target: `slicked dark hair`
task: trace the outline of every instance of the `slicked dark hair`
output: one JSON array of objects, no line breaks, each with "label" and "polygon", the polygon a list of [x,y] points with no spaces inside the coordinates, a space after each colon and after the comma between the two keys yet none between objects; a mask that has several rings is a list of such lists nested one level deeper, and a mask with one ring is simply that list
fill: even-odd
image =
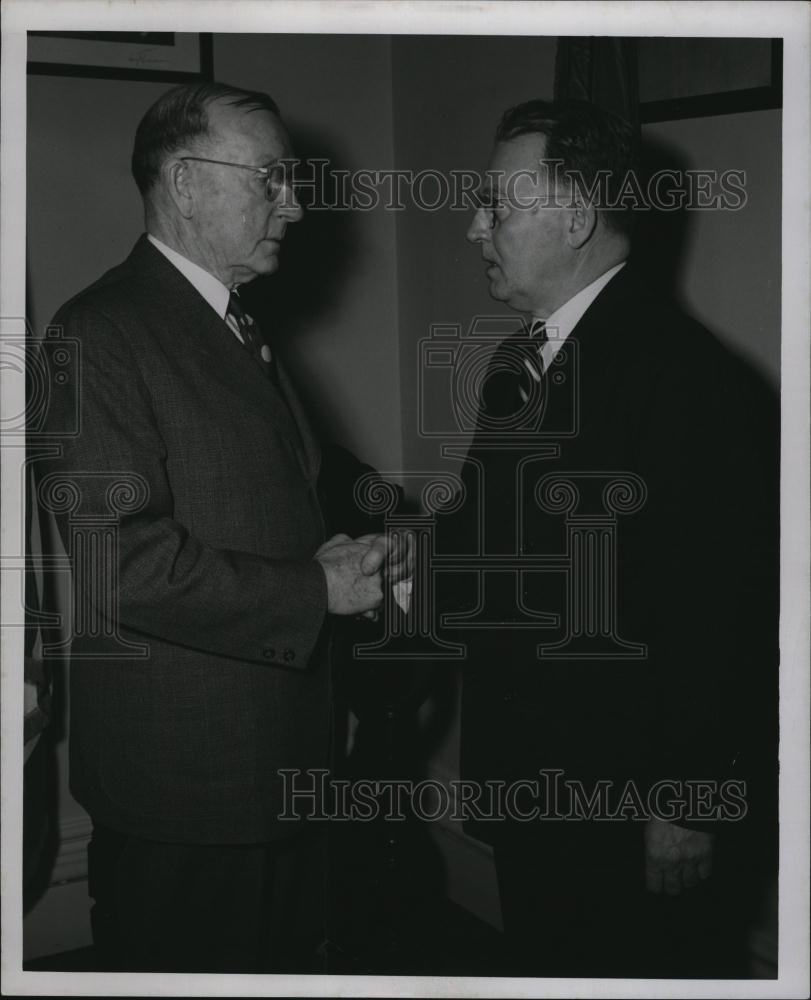
[{"label": "slicked dark hair", "polygon": [[[614,204],[625,180],[629,173],[638,177],[638,138],[632,127],[620,117],[587,101],[547,101],[538,99],[526,102],[505,111],[496,132],[496,142],[505,142],[527,134],[542,134],[545,138],[545,159],[562,161],[561,173],[576,173],[590,190],[601,171],[608,172],[605,184],[609,205]],[[633,226],[634,216],[633,207],[600,210],[607,227],[630,236]]]},{"label": "slicked dark hair", "polygon": [[137,128],[131,162],[132,173],[141,195],[146,195],[158,179],[161,167],[166,158],[190,142],[209,134],[208,107],[215,101],[221,100],[230,105],[248,110],[265,110],[279,116],[279,109],[272,97],[264,93],[244,90],[217,82],[200,82],[180,85],[163,94],[147,111]]}]

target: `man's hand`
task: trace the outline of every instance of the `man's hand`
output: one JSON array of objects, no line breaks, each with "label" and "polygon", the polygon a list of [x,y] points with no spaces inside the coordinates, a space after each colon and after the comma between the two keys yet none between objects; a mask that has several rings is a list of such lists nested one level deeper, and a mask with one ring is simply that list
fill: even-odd
[{"label": "man's hand", "polygon": [[375,542],[380,536],[364,536],[375,541],[360,540],[354,541],[347,535],[339,534],[332,537],[317,550],[314,557],[324,569],[328,593],[328,612],[338,615],[356,615],[374,611],[381,604],[383,595],[380,569],[387,555],[387,547]]},{"label": "man's hand", "polygon": [[363,563],[364,572],[379,568],[385,563],[385,575],[387,583],[392,585],[413,575],[414,569],[413,534],[409,532],[393,532],[387,535],[377,535],[371,534],[360,537],[356,541],[369,545],[369,552]]},{"label": "man's hand", "polygon": [[715,836],[710,833],[691,830],[652,817],[645,826],[645,840],[646,885],[649,890],[655,893],[664,892],[669,895],[679,895],[683,890],[696,886],[700,880],[709,878],[712,870],[712,862]]}]

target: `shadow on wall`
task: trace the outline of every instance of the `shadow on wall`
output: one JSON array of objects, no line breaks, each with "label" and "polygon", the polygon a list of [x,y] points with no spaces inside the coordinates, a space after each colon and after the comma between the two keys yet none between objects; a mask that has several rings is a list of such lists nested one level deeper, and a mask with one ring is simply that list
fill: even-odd
[{"label": "shadow on wall", "polygon": [[[639,213],[630,261],[644,274],[649,287],[676,302],[689,316],[693,313],[680,292],[684,269],[695,226],[694,213],[681,205],[671,210],[656,208]],[[641,152],[641,169],[643,190],[647,190],[647,179],[663,171],[681,178],[694,164],[674,145],[643,137]],[[724,349],[744,367],[774,408],[779,406],[779,399],[774,386],[745,351],[735,345],[734,340],[722,326],[715,328],[711,326],[710,331],[723,345]],[[667,184],[663,184],[663,196],[667,189]]]},{"label": "shadow on wall", "polygon": [[[297,169],[305,184],[297,194],[304,210],[302,219],[287,229],[281,254],[281,265],[278,274],[259,277],[241,291],[251,313],[270,334],[283,359],[287,360],[310,417],[322,441],[330,439],[326,425],[323,401],[315,397],[317,388],[301,375],[291,354],[306,354],[307,335],[328,325],[343,299],[345,285],[356,264],[359,224],[355,212],[318,207],[339,204],[341,196],[336,176],[342,165],[336,152],[319,133],[299,128],[292,124],[290,130],[296,155],[303,165]],[[329,161],[329,169],[320,170],[309,164],[318,160]],[[297,341],[295,353],[289,348],[292,341]]]},{"label": "shadow on wall", "polygon": [[[385,634],[384,615],[377,620],[336,619],[333,644],[334,723],[335,727],[333,777],[367,789],[367,799],[358,806],[351,794],[343,819],[329,824],[331,853],[329,907],[330,942],[354,964],[354,971],[390,973],[413,971],[414,953],[425,955],[432,950],[425,929],[440,910],[447,891],[447,872],[426,825],[414,813],[407,796],[395,800],[386,783],[424,779],[431,750],[419,720],[419,710],[432,688],[436,700],[437,678],[433,663],[415,660],[359,659],[354,647],[383,641]],[[359,478],[374,472],[346,450],[335,445],[324,448],[319,488],[322,504],[328,518],[328,534],[341,532],[354,537],[383,530],[382,517],[361,512],[352,499]],[[398,514],[415,513],[400,491],[395,509]],[[340,795],[333,804],[340,818],[343,812]],[[350,709],[356,722],[350,734]]]},{"label": "shadow on wall", "polygon": [[[682,207],[672,211],[657,209],[638,213],[631,260],[644,272],[651,287],[671,298],[676,298],[679,274],[688,240],[691,221],[690,213]],[[662,171],[671,171],[678,176],[691,166],[681,152],[674,147],[648,140],[643,140],[640,159],[643,190],[647,190],[647,180]]]}]

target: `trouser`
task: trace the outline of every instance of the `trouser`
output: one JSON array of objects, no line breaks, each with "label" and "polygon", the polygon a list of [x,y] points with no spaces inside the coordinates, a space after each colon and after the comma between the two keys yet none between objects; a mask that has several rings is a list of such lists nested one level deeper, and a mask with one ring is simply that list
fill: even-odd
[{"label": "trouser", "polygon": [[746,891],[757,895],[748,871],[727,867],[720,858],[710,879],[676,897],[652,894],[645,889],[642,857],[633,863],[625,857],[618,863],[590,864],[588,856],[545,851],[541,844],[533,848],[503,845],[494,850],[505,935],[509,951],[509,975],[547,977],[747,978],[747,922],[751,913]]},{"label": "trouser", "polygon": [[326,936],[324,924],[325,855],[323,837],[306,833],[278,843],[249,845],[199,845],[160,843],[120,833],[95,823],[89,850],[89,892],[94,901],[91,916],[94,943],[101,971],[246,973],[319,971],[314,951]]}]

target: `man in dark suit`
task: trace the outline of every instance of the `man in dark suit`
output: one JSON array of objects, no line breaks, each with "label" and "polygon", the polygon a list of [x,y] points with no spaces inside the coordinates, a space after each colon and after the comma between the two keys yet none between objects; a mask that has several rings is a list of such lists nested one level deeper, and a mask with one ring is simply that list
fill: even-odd
[{"label": "man in dark suit", "polygon": [[493,846],[506,935],[513,946],[511,972],[538,975],[745,976],[745,931],[759,876],[773,858],[774,813],[771,792],[776,754],[777,570],[777,428],[774,411],[754,377],[707,332],[644,282],[631,255],[633,208],[616,204],[623,182],[636,169],[635,138],[625,122],[588,104],[532,101],[506,112],[499,127],[485,188],[467,239],[480,246],[492,297],[527,316],[527,330],[500,343],[483,384],[479,424],[463,474],[468,500],[444,538],[448,550],[484,553],[516,567],[499,587],[476,588],[467,602],[467,622],[485,611],[489,627],[468,635],[470,654],[463,674],[462,778],[504,783],[509,790],[495,821],[473,816],[467,829]]},{"label": "man in dark suit", "polygon": [[385,537],[326,537],[318,487],[320,451],[285,370],[237,294],[238,286],[276,270],[285,229],[302,215],[283,162],[293,154],[276,106],[268,96],[210,83],[179,86],[159,99],[137,128],[131,168],[144,200],[146,229],[128,258],[62,308],[54,321],[80,350],[75,381],[55,386],[49,417],[52,430],[65,429],[78,399],[79,428],[39,483],[39,500],[60,514],[62,538],[73,561],[75,606],[71,672],[71,790],[94,820],[88,870],[95,943],[107,968],[149,971],[260,971],[292,956],[304,876],[322,878],[315,857],[303,852],[301,825],[278,819],[283,810],[281,769],[326,767],[331,729],[328,615],[368,615],[380,604],[383,565],[396,580],[400,557]]}]

